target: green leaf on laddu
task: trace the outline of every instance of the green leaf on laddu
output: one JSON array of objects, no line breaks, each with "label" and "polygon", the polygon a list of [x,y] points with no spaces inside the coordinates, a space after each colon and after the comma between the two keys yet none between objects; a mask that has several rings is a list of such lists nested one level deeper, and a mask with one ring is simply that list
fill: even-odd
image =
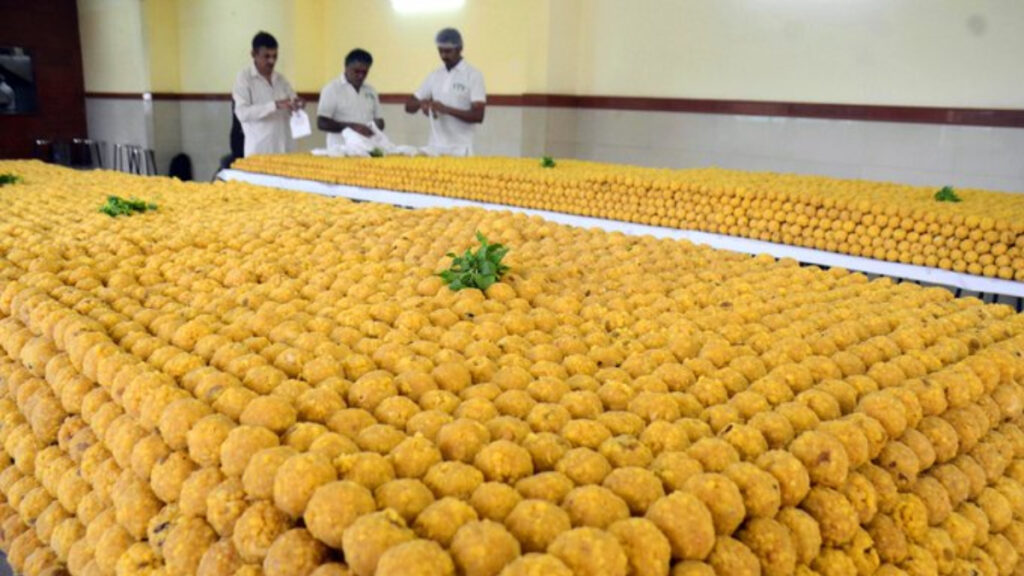
[{"label": "green leaf on laddu", "polygon": [[940,202],[952,202],[956,203],[962,201],[962,198],[958,196],[952,186],[945,186],[934,194],[934,199]]},{"label": "green leaf on laddu", "polygon": [[135,213],[143,213],[147,211],[155,210],[158,208],[156,204],[146,202],[137,198],[125,199],[118,196],[108,196],[105,204],[100,207],[98,211],[112,217],[125,216],[129,216]]},{"label": "green leaf on laddu", "polygon": [[451,251],[446,255],[453,259],[450,268],[437,273],[452,291],[456,291],[466,288],[475,288],[484,290],[500,280],[502,275],[508,271],[508,267],[500,262],[508,252],[508,248],[500,244],[492,244],[478,231],[475,236],[480,245],[475,252],[471,249],[467,249],[462,256],[456,256]]},{"label": "green leaf on laddu", "polygon": [[11,173],[2,173],[0,176],[0,187],[15,184],[21,182],[21,177],[15,174]]}]

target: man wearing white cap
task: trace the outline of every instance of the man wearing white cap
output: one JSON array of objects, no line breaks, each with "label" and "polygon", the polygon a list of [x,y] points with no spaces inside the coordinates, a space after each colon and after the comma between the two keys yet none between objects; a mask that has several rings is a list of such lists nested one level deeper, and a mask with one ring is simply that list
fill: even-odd
[{"label": "man wearing white cap", "polygon": [[465,156],[471,155],[475,125],[483,122],[486,104],[486,92],[482,73],[462,58],[463,43],[460,33],[452,28],[445,28],[436,35],[436,42],[443,65],[432,72],[405,105],[406,112],[411,114],[421,110],[431,118],[431,134],[427,151],[438,155]]}]

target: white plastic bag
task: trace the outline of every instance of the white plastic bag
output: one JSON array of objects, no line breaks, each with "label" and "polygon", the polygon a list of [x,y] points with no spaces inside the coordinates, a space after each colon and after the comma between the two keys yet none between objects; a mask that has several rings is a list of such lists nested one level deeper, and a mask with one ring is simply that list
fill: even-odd
[{"label": "white plastic bag", "polygon": [[397,145],[391,142],[388,138],[375,124],[371,123],[369,127],[374,135],[367,137],[349,128],[344,129],[341,133],[343,145],[322,149],[316,149],[311,152],[319,156],[344,157],[369,157],[374,150],[378,149],[386,155],[393,155],[414,156],[419,155],[419,151],[414,147]]}]

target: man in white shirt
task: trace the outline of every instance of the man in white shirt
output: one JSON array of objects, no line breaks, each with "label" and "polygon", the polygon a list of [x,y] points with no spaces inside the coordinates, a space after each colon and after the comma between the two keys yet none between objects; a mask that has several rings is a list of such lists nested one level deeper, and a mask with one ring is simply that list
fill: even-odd
[{"label": "man in white shirt", "polygon": [[349,128],[366,137],[370,137],[374,134],[370,126],[372,122],[382,131],[385,125],[377,91],[365,81],[373,61],[372,55],[363,49],[354,49],[346,56],[344,74],[328,83],[322,90],[319,98],[317,124],[319,129],[327,133],[327,148],[345,145],[341,133],[344,129]]},{"label": "man in white shirt", "polygon": [[242,125],[244,136],[244,153],[246,157],[261,154],[278,154],[287,152],[289,145],[289,118],[292,113],[304,108],[305,104],[296,94],[288,81],[280,74],[274,71],[278,54],[278,45],[276,39],[268,33],[260,31],[252,40],[252,53],[253,63],[242,70],[237,76],[233,90],[235,114]]},{"label": "man in white shirt", "polygon": [[421,110],[431,118],[431,134],[427,151],[441,155],[464,156],[471,155],[475,125],[483,122],[486,104],[486,92],[482,74],[462,58],[463,43],[460,33],[452,28],[445,28],[436,35],[436,42],[443,65],[432,72],[405,105],[406,112],[411,114]]}]

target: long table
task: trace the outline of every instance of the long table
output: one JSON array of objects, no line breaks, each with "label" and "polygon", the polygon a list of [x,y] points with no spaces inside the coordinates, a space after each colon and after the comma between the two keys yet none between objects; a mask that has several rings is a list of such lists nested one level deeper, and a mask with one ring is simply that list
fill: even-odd
[{"label": "long table", "polygon": [[865,273],[947,287],[960,293],[966,292],[981,296],[990,295],[992,300],[1015,304],[1020,310],[1024,296],[1024,283],[961,273],[936,268],[891,262],[763,241],[697,231],[654,226],[497,204],[414,193],[365,188],[227,169],[218,174],[219,180],[240,181],[263,186],[362,201],[377,202],[412,208],[476,207],[490,210],[507,211],[537,216],[550,221],[583,228],[596,228],[633,235],[648,235],[659,238],[684,239],[697,244],[748,254],[768,254],[777,258],[790,258],[801,263],[829,267],[840,267]]}]

